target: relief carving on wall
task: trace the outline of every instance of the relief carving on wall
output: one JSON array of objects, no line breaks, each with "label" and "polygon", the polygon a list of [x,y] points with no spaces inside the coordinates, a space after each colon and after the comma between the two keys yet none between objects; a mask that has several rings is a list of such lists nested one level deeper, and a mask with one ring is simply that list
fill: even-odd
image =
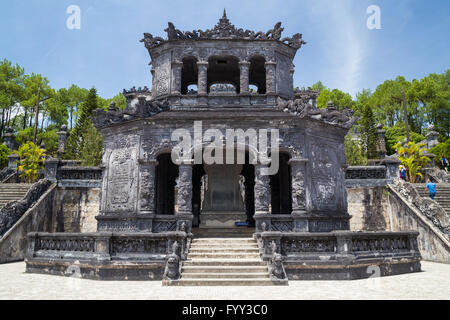
[{"label": "relief carving on wall", "polygon": [[305,180],[303,172],[297,169],[298,170],[293,177],[292,187],[292,191],[293,209],[298,209],[307,207],[306,206],[306,199],[305,184]]},{"label": "relief carving on wall", "polygon": [[136,155],[136,149],[130,146],[130,141],[124,141],[127,139],[119,139],[116,146],[118,148],[112,152],[109,160],[108,187],[107,201],[106,206],[108,211],[129,211],[134,209],[135,205],[134,201],[135,195],[133,192],[135,185]]},{"label": "relief carving on wall", "polygon": [[316,209],[336,208],[336,190],[337,186],[336,182],[338,178],[338,173],[334,170],[335,166],[338,162],[337,160],[336,151],[333,146],[323,143],[318,143],[311,146],[312,157],[316,160],[312,162],[312,186],[315,196],[316,201],[315,205]]},{"label": "relief carving on wall", "polygon": [[255,211],[267,211],[267,213],[269,209],[270,195],[270,179],[268,175],[261,175],[261,166],[255,170],[255,174],[256,172],[255,179],[255,188],[254,186],[255,194]]}]

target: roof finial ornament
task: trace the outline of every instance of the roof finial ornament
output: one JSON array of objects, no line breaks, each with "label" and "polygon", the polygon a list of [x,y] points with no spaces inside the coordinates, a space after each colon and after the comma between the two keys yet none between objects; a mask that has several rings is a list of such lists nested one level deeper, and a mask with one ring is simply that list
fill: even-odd
[{"label": "roof finial ornament", "polygon": [[224,7],[223,16],[222,18],[227,19],[226,10]]}]

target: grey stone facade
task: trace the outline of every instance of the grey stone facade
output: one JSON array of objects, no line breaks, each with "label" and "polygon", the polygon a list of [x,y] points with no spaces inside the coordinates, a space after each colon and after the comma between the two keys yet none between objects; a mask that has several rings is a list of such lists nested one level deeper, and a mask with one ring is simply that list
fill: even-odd
[{"label": "grey stone facade", "polygon": [[[307,264],[312,249],[319,258],[323,245],[327,246],[335,260],[342,256],[341,235],[337,241],[330,232],[347,231],[343,237],[349,241],[357,236],[350,232],[345,177],[344,137],[356,120],[351,110],[338,111],[331,103],[324,110],[316,107],[317,92],[309,89],[298,92],[293,91],[294,57],[298,49],[305,43],[300,33],[288,38],[281,38],[281,22],[266,33],[239,29],[231,25],[225,13],[213,30],[182,32],[169,23],[166,40],[146,33],[142,39],[151,57],[152,88],[123,90],[128,104],[125,110],[118,110],[113,103],[108,110],[97,109],[92,120],[103,136],[102,178],[97,233],[85,236],[72,234],[69,239],[63,235],[31,234],[28,258],[28,271],[62,274],[62,268],[72,259],[82,258],[93,269],[98,266],[114,271],[118,266],[114,259],[124,260],[132,270],[134,261],[144,264],[143,271],[155,262],[160,264],[154,278],[174,279],[179,276],[177,271],[186,256],[191,237],[196,235],[192,224],[207,217],[203,213],[205,182],[219,176],[195,161],[195,150],[205,151],[212,141],[205,137],[212,129],[218,136],[227,137],[227,129],[278,133],[278,139],[270,141],[266,150],[255,150],[248,138],[241,144],[248,158],[242,168],[244,206],[232,205],[226,215],[218,211],[214,213],[219,221],[247,217],[247,223],[254,226],[263,259],[269,260],[272,277],[284,276],[282,260],[288,258],[290,268]],[[401,259],[404,267],[387,274],[417,271],[420,267],[415,233],[403,235],[395,247],[383,246],[376,241],[369,249],[371,259],[376,262],[378,250],[388,251],[381,258]],[[183,161],[175,165],[169,156],[178,142],[171,136],[176,129],[184,129],[187,136],[194,137],[194,154],[183,155]],[[221,201],[239,202],[237,177],[232,177],[229,189],[213,189],[211,197],[217,202],[208,208],[218,208]],[[96,244],[103,235],[124,244],[119,253],[114,245],[108,252],[98,249]],[[299,243],[300,254],[291,256],[289,250],[279,250],[283,237],[290,237]],[[277,155],[277,145],[280,152],[280,166],[277,174],[265,175]],[[80,257],[74,248],[57,247],[69,243],[89,246]],[[236,148],[233,136],[232,147],[227,139],[218,142],[227,154]],[[340,268],[356,267],[350,252],[346,253],[347,262],[336,265]],[[163,251],[149,244],[147,237],[161,240]],[[301,245],[305,238],[318,243],[318,248]],[[172,238],[177,238],[183,249],[178,254]],[[201,121],[200,133],[194,129],[194,121]],[[374,233],[365,235],[371,239],[385,236]],[[55,265],[50,262],[56,256],[63,259]],[[361,277],[353,274],[340,278],[351,279]],[[256,92],[250,92],[249,85],[257,86]],[[119,269],[112,278],[123,276]],[[395,249],[402,249],[401,254],[396,254]],[[230,174],[235,171],[223,168]],[[108,278],[99,275],[93,278]],[[271,154],[272,161],[266,159]]]}]

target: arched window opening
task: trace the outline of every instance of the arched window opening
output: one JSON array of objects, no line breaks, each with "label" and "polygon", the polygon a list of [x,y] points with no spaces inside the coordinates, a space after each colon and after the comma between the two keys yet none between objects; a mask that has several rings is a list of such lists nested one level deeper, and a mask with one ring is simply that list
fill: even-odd
[{"label": "arched window opening", "polygon": [[284,153],[279,153],[279,169],[276,175],[270,175],[271,201],[271,206],[272,214],[292,214],[292,206],[291,183],[291,172],[290,167],[288,163],[290,158],[288,154]]},{"label": "arched window opening", "polygon": [[236,94],[237,92],[235,86],[231,83],[216,83],[210,85],[209,90],[210,94],[222,94],[226,93],[231,94]]},{"label": "arched window opening", "polygon": [[187,91],[186,94],[188,95],[197,94],[198,92],[198,85],[196,84],[192,84],[187,87]]},{"label": "arched window opening", "polygon": [[[181,93],[184,94],[189,94],[189,90],[194,88],[189,88],[193,85],[197,86],[198,82],[198,78],[197,59],[193,57],[185,57],[182,61],[183,63],[181,77]],[[197,91],[197,87],[195,87],[195,91]]]},{"label": "arched window opening", "polygon": [[207,74],[208,88],[210,89],[212,84],[221,83],[232,84],[236,90],[236,93],[239,93],[240,89],[240,75],[239,62],[238,58],[231,56],[218,56],[214,57],[210,57],[208,60],[208,69]]},{"label": "arched window opening", "polygon": [[179,171],[178,166],[174,164],[171,160],[171,153],[164,153],[157,157],[158,165],[156,168],[156,202],[157,214],[168,215],[173,215],[175,211],[175,192],[176,180],[178,176]]},{"label": "arched window opening", "polygon": [[266,92],[266,79],[265,58],[261,56],[255,56],[250,59],[249,76],[249,83],[256,86],[258,91],[256,92],[259,94],[265,94]]},{"label": "arched window opening", "polygon": [[252,93],[258,93],[258,86],[253,84],[250,84],[249,87],[249,92]]}]

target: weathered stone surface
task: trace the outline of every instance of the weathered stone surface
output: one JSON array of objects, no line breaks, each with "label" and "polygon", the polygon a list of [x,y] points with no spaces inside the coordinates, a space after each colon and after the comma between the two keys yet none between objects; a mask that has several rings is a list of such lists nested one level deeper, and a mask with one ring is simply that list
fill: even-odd
[{"label": "weathered stone surface", "polygon": [[352,217],[350,220],[350,229],[356,231],[360,230],[371,231],[381,231],[390,230],[389,208],[388,197],[386,186],[374,187],[348,188],[347,189],[348,212]]},{"label": "weathered stone surface", "polygon": [[97,220],[94,218],[99,214],[100,188],[58,188],[55,193],[54,216],[54,225],[53,230],[56,232],[95,232],[97,229]]},{"label": "weathered stone surface", "polygon": [[26,212],[4,233],[2,238],[0,238],[0,263],[23,260],[26,252],[27,244],[27,234],[30,232],[37,231],[48,232],[52,231],[53,213],[53,203],[56,186],[52,185],[43,192],[39,197],[37,202],[27,203],[31,206],[26,208]]},{"label": "weathered stone surface", "polygon": [[50,186],[52,182],[46,179],[40,180],[32,186],[23,199],[18,201],[9,203],[3,207],[0,211],[0,236],[3,236],[22,216],[45,192]]}]

